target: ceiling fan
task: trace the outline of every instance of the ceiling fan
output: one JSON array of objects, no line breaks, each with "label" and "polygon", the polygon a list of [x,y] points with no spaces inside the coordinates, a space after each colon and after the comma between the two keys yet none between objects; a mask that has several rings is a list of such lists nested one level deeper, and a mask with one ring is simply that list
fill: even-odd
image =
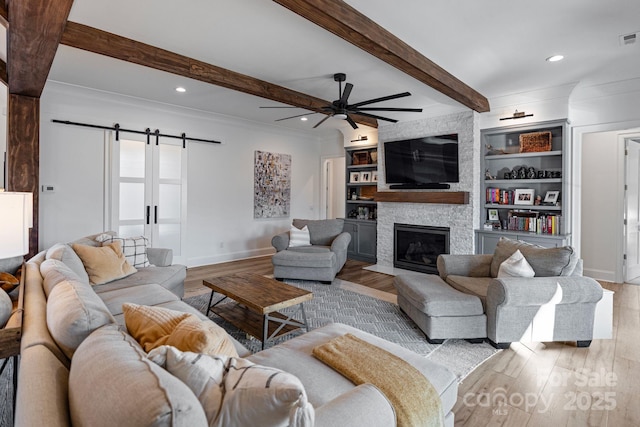
[{"label": "ceiling fan", "polygon": [[[347,121],[351,125],[353,129],[359,129],[354,120],[350,116],[350,114],[355,114],[372,118],[396,123],[398,120],[369,113],[369,111],[398,112],[422,112],[422,108],[403,108],[381,107],[364,107],[372,104],[395,99],[410,96],[410,92],[405,92],[359,102],[354,104],[349,104],[348,99],[353,88],[352,83],[346,83],[343,92],[342,83],[346,81],[346,74],[342,73],[337,73],[333,75],[334,81],[339,82],[339,98],[328,105],[321,108],[327,115],[312,128],[316,128],[326,121],[328,118],[333,117]],[[312,112],[274,120],[279,121],[315,114],[318,112]],[[262,108],[300,108],[298,107],[259,107]]]}]

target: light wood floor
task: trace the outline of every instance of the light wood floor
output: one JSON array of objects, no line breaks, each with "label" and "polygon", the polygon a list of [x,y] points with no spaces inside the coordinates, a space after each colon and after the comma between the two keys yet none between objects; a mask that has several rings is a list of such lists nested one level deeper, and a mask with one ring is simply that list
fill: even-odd
[{"label": "light wood floor", "polygon": [[[458,400],[454,409],[456,426],[542,426],[546,427],[565,426],[640,426],[640,405],[637,397],[640,393],[640,286],[602,282],[603,286],[614,291],[613,340],[594,340],[589,348],[577,348],[574,343],[514,343],[485,362],[475,370],[460,384]],[[185,296],[197,295],[208,291],[201,283],[203,278],[243,271],[249,271],[259,274],[272,274],[272,267],[269,256],[188,269],[185,285]],[[395,294],[391,276],[362,269],[366,263],[349,260],[337,278],[363,285],[384,292]]]}]

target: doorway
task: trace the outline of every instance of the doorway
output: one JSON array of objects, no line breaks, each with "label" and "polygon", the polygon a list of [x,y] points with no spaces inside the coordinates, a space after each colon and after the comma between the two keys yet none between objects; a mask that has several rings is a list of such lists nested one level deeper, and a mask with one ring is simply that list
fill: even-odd
[{"label": "doorway", "polygon": [[323,158],[321,167],[322,171],[321,208],[321,219],[325,219],[344,218],[345,214],[345,199],[346,195],[345,174],[345,156],[340,157],[333,157]]},{"label": "doorway", "polygon": [[624,221],[625,249],[624,278],[625,282],[629,283],[640,284],[640,201],[640,137],[632,137],[630,138],[625,138],[625,204]]}]

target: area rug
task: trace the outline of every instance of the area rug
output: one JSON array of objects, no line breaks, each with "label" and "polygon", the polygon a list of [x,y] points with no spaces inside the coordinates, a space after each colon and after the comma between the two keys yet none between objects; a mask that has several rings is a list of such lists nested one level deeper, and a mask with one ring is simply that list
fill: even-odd
[{"label": "area rug", "polygon": [[[487,343],[471,344],[464,340],[447,340],[441,345],[429,344],[421,330],[400,309],[398,305],[369,296],[360,294],[340,287],[346,282],[335,279],[330,286],[315,282],[286,280],[286,283],[311,291],[314,295],[313,299],[305,304],[305,310],[310,329],[314,329],[333,322],[346,324],[398,344],[447,367],[457,376],[459,382],[479,365],[498,351]],[[209,317],[226,330],[252,352],[260,351],[261,342],[247,334],[210,312]],[[210,297],[210,292],[202,295],[186,298],[183,301],[204,313]],[[302,329],[275,340],[274,344],[304,333]],[[281,311],[289,314],[295,311],[295,307]]]}]

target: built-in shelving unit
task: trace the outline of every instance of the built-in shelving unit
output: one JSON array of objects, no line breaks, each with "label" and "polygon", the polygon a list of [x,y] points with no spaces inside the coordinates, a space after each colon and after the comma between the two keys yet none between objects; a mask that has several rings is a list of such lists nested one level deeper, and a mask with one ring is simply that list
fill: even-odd
[{"label": "built-in shelving unit", "polygon": [[[476,252],[481,253],[493,253],[498,240],[502,236],[518,240],[522,240],[548,247],[570,244],[570,188],[568,184],[570,173],[568,126],[566,120],[530,124],[488,129],[481,131],[482,148],[485,154],[482,159],[481,197],[483,201],[480,222],[482,228],[476,231]],[[525,152],[521,152],[521,139],[532,139],[533,134],[539,135],[538,140],[549,141],[538,148],[524,147]],[[557,193],[557,200],[549,201],[547,197]]]},{"label": "built-in shelving unit", "polygon": [[377,145],[366,146],[350,147],[345,149],[346,167],[346,193],[345,216],[345,226],[344,230],[350,233],[352,238],[348,251],[348,258],[375,263],[377,256],[377,186]]}]

